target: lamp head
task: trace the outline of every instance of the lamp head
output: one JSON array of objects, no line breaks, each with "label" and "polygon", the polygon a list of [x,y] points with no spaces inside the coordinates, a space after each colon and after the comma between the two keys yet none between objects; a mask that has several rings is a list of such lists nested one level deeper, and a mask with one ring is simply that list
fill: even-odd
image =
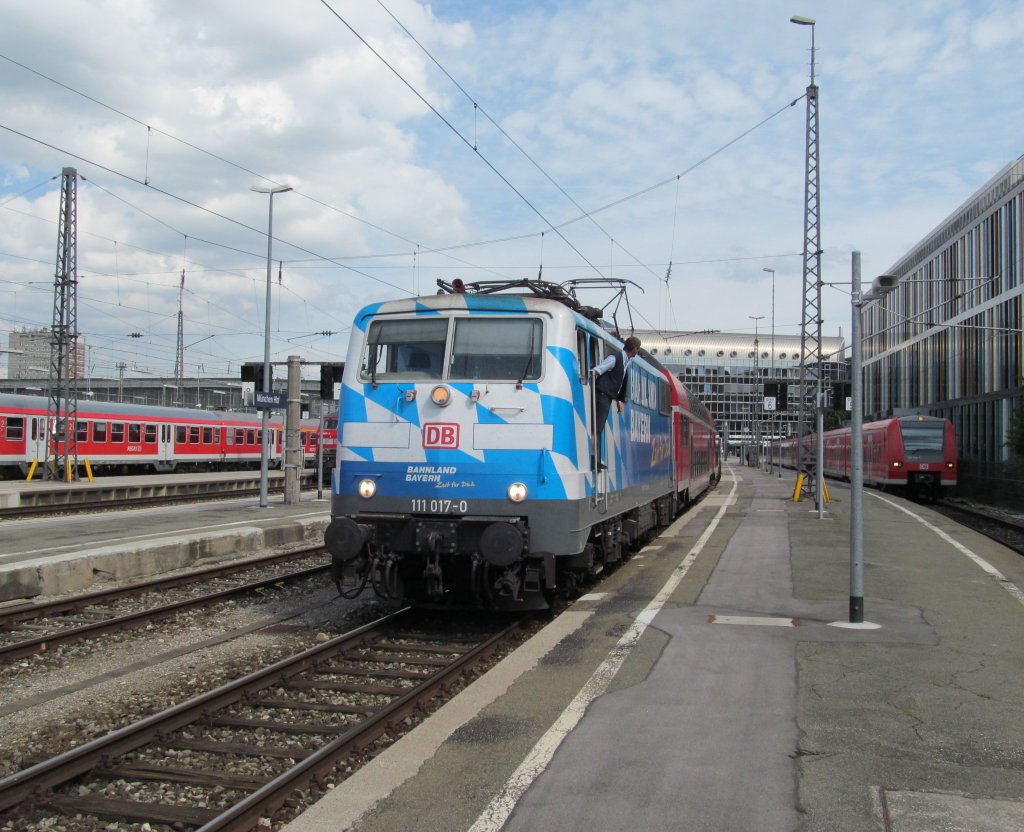
[{"label": "lamp head", "polygon": [[815,25],[816,20],[806,17],[795,15],[790,18],[790,22],[800,25]]},{"label": "lamp head", "polygon": [[880,275],[873,280],[871,291],[874,294],[883,294],[895,289],[898,283],[898,277],[894,275]]},{"label": "lamp head", "polygon": [[292,186],[280,185],[270,187],[259,185],[250,186],[250,190],[259,193],[267,193],[272,194],[281,193],[293,190]]}]

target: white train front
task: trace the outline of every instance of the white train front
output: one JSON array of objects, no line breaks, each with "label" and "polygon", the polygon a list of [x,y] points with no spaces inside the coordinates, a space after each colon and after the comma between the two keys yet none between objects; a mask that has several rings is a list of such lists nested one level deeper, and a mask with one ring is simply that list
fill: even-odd
[{"label": "white train front", "polygon": [[706,411],[687,412],[688,397],[679,382],[648,358],[637,357],[627,367],[627,394],[622,414],[613,405],[598,455],[592,421],[594,402],[588,371],[622,344],[579,310],[579,305],[540,297],[482,292],[442,294],[368,306],[356,316],[342,384],[337,463],[333,478],[332,521],[325,536],[340,591],[354,595],[370,583],[380,595],[421,604],[524,609],[545,607],[556,592],[571,593],[587,580],[618,560],[715,480],[715,433]]}]

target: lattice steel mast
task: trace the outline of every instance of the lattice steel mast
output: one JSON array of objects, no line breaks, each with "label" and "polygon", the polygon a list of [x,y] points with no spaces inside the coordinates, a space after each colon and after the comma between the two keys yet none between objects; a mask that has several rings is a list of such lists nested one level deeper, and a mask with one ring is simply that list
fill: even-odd
[{"label": "lattice steel mast", "polygon": [[[810,83],[806,90],[805,173],[802,318],[801,323],[801,359],[799,380],[800,398],[797,435],[800,439],[799,468],[805,474],[804,489],[814,495],[820,513],[822,492],[820,471],[817,462],[820,449],[805,448],[801,439],[816,425],[820,446],[823,373],[822,339],[820,218],[818,88],[815,82],[815,62],[814,19],[793,16],[791,22],[811,27],[811,64]],[[811,491],[812,473],[814,484]]]},{"label": "lattice steel mast", "polygon": [[76,430],[78,394],[77,265],[77,171],[73,168],[63,168],[50,349],[49,398],[46,431],[44,470],[47,479],[72,479],[76,477],[78,460]]}]

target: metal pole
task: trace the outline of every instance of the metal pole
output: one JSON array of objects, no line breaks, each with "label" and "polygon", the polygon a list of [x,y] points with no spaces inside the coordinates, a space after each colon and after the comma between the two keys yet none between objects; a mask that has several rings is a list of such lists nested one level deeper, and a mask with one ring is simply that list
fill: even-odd
[{"label": "metal pole", "polygon": [[[266,281],[264,353],[263,372],[263,392],[271,392],[270,361],[271,296],[272,280],[272,226],[274,193],[272,190],[269,195],[268,235]],[[262,411],[262,433],[259,506],[268,507],[268,475],[270,434],[269,425],[269,409],[265,407]]]},{"label": "metal pole", "polygon": [[301,356],[288,356],[288,396],[286,414],[284,461],[285,479],[285,505],[297,504],[301,499],[300,473],[304,466],[304,449],[301,437]]},{"label": "metal pole", "polygon": [[[823,443],[824,421],[824,411],[821,401],[822,391],[821,378],[819,373],[818,386],[818,404],[816,412],[816,478],[815,485],[816,489],[817,515],[818,519],[822,519],[824,514],[824,477],[823,472],[824,464]],[[818,366],[821,367],[821,361]]]},{"label": "metal pole", "polygon": [[[317,452],[317,500],[323,499],[323,447],[324,425],[324,415],[322,410],[319,417]],[[321,407],[323,406],[321,401]]]},{"label": "metal pole", "polygon": [[[292,190],[291,186],[277,185],[272,187],[260,186],[251,186],[250,191],[269,194],[266,284],[263,378],[263,392],[267,393],[271,392],[272,386],[270,371],[271,288],[272,282],[273,200],[274,195]],[[269,408],[264,408],[262,414],[262,423],[260,494],[260,507],[268,507],[268,472],[270,448]]]},{"label": "metal pole", "polygon": [[753,467],[761,468],[761,422],[763,418],[763,387],[760,383],[759,368],[759,332],[758,323],[765,316],[747,316],[755,322],[754,357],[754,382],[753,387],[754,399],[751,410],[751,431],[755,453]]},{"label": "metal pole", "polygon": [[851,503],[850,526],[850,578],[849,623],[864,623],[863,558],[863,435],[862,339],[861,254],[856,250],[852,254],[852,310],[851,333],[852,344],[851,425]]},{"label": "metal pole", "polygon": [[[775,369],[776,352],[775,351],[775,269],[768,269],[771,273],[771,374],[772,380],[778,390],[779,384]],[[770,424],[774,430],[776,426],[779,402],[777,397],[775,410],[770,417]],[[772,450],[774,450],[774,435],[770,433],[769,440],[769,444]],[[770,474],[772,469],[770,467],[766,469]]]}]

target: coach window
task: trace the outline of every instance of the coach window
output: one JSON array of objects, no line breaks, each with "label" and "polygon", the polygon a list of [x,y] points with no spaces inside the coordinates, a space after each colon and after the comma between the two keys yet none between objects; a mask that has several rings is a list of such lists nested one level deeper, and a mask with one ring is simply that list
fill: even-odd
[{"label": "coach window", "polygon": [[110,441],[113,443],[123,443],[125,440],[125,427],[124,423],[111,423]]},{"label": "coach window", "polygon": [[177,425],[175,428],[175,439],[176,443],[182,445],[186,443],[187,437],[187,431],[185,426],[181,425]]},{"label": "coach window", "polygon": [[75,422],[76,441],[84,443],[88,441],[89,426],[89,422],[80,420]]},{"label": "coach window", "polygon": [[236,445],[242,445],[246,443],[245,436],[246,432],[244,428],[235,428],[234,432]]},{"label": "coach window", "polygon": [[256,444],[255,433],[255,429],[249,429],[245,431],[246,435],[246,439],[245,444],[251,445]]},{"label": "coach window", "polygon": [[156,425],[150,424],[145,425],[144,437],[144,441],[151,444],[157,442],[157,434]]},{"label": "coach window", "polygon": [[211,444],[213,441],[213,431],[212,427],[203,427],[202,432],[202,444]]},{"label": "coach window", "polygon": [[219,445],[221,440],[221,428],[215,427],[213,433],[213,443]]},{"label": "coach window", "polygon": [[98,421],[93,423],[93,442],[102,443],[107,441],[107,422]]},{"label": "coach window", "polygon": [[671,412],[671,395],[668,381],[663,378],[659,380],[659,415],[669,415]]},{"label": "coach window", "polygon": [[536,380],[540,378],[542,366],[542,324],[538,319],[481,318],[465,318],[456,321],[448,376],[453,379],[516,381]]},{"label": "coach window", "polygon": [[10,441],[19,440],[24,439],[24,417],[7,417],[6,423],[5,438]]},{"label": "coach window", "polygon": [[141,443],[142,435],[142,425],[135,423],[130,423],[128,426],[128,441],[132,444],[137,444]]},{"label": "coach window", "polygon": [[199,444],[201,435],[200,426],[188,426],[188,440],[189,444]]}]

